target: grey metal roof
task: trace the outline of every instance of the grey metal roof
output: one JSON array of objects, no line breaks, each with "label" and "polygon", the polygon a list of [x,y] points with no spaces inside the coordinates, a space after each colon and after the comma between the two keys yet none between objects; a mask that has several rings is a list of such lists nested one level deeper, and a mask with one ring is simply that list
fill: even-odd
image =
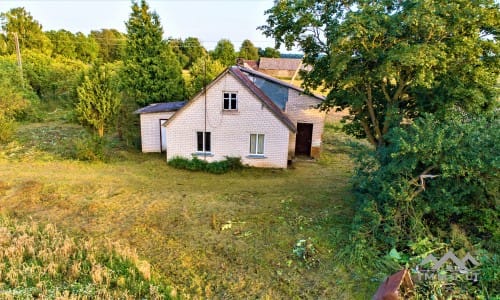
[{"label": "grey metal roof", "polygon": [[183,107],[186,103],[188,101],[177,101],[175,102],[156,103],[150,104],[151,105],[139,109],[134,112],[136,114],[152,113],[163,112],[176,111]]}]

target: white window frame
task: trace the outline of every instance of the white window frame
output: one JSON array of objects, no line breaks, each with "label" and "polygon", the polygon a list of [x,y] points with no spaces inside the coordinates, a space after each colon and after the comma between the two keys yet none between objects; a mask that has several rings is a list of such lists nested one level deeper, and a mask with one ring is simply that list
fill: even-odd
[{"label": "white window frame", "polygon": [[[250,144],[249,151],[250,155],[255,156],[264,156],[265,152],[265,134],[259,133],[254,133],[250,134]],[[252,152],[252,136],[255,136],[255,141],[254,152]],[[260,138],[261,136],[261,140]]]},{"label": "white window frame", "polygon": [[[223,93],[223,103],[222,107],[224,111],[237,111],[238,109],[238,96],[237,92],[233,92],[225,91]],[[233,96],[234,94],[234,102],[235,106],[233,109],[232,104]],[[227,99],[228,103],[228,108],[225,108],[225,103]],[[227,94],[227,98],[226,96]]]},{"label": "white window frame", "polygon": [[[211,132],[196,131],[196,147],[197,153],[211,153],[212,145],[212,137]],[[202,150],[197,149],[199,145],[198,141],[200,133],[202,136]],[[208,150],[207,149],[207,136],[209,137],[209,141],[208,145],[210,146]]]}]

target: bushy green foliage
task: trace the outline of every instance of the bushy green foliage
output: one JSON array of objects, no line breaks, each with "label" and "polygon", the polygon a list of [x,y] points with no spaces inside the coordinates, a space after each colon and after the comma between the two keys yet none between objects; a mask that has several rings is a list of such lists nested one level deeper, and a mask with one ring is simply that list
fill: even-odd
[{"label": "bushy green foliage", "polygon": [[226,173],[230,171],[242,169],[243,167],[241,162],[241,158],[237,157],[228,157],[224,160],[219,161],[209,162],[200,159],[196,157],[189,159],[182,157],[175,157],[168,161],[169,165],[175,168],[188,170],[193,171],[204,171],[210,173],[217,174],[221,174]]},{"label": "bushy green foliage", "polygon": [[215,48],[211,53],[212,58],[216,60],[218,60],[226,67],[237,64],[236,63],[236,55],[234,47],[230,40],[226,39],[223,39],[219,40]]},{"label": "bushy green foliage", "polygon": [[96,135],[90,135],[88,136],[84,136],[74,142],[74,158],[78,160],[94,162],[98,161],[105,162],[109,161],[112,155],[112,151],[110,143],[107,138],[102,138]]},{"label": "bushy green foliage", "polygon": [[225,68],[223,64],[219,60],[214,60],[207,55],[196,60],[192,65],[190,69],[190,73],[192,78],[189,89],[189,97],[193,96],[199,92],[222,72]]},{"label": "bushy green foliage", "polygon": [[163,30],[158,16],[155,12],[151,12],[145,0],[141,0],[139,4],[133,1],[132,8],[132,12],[129,19],[126,24],[127,28],[127,37],[123,59],[124,66],[121,76],[123,90],[141,106],[157,102],[179,101],[184,99],[184,82],[182,76],[182,69],[178,60],[171,48],[163,39]]},{"label": "bushy green foliage", "polygon": [[64,235],[53,225],[49,224],[42,226],[34,222],[23,223],[0,215],[0,253],[2,272],[0,272],[0,297],[8,299],[56,298],[85,299],[89,298],[106,299],[122,299],[130,297],[137,298],[170,299],[170,292],[168,286],[152,276],[149,263],[140,260],[135,252],[118,244],[109,243],[101,246],[96,245],[92,240],[73,239]]},{"label": "bushy green foliage", "polygon": [[238,56],[240,58],[251,60],[256,60],[259,58],[258,49],[253,44],[250,40],[247,39],[242,42]]},{"label": "bushy green foliage", "polygon": [[107,126],[112,124],[118,112],[120,105],[120,98],[117,91],[115,76],[112,69],[105,66],[96,65],[90,70],[89,74],[85,76],[83,82],[77,89],[79,101],[75,109],[79,120],[83,125],[87,126],[96,131],[99,137],[103,137]]},{"label": "bushy green foliage", "polygon": [[437,243],[443,242],[453,247],[461,248],[465,245],[453,237],[453,227],[457,227],[474,244],[493,249],[500,241],[500,232],[497,225],[499,218],[498,203],[500,175],[500,160],[498,159],[500,134],[498,116],[480,117],[457,113],[447,121],[442,122],[432,115],[427,115],[406,128],[396,129],[387,135],[389,145],[370,152],[359,157],[354,183],[357,195],[357,215],[354,221],[354,230],[365,239],[370,236],[371,243],[382,253],[387,253],[392,248],[408,250],[410,244],[426,238],[433,240]]},{"label": "bushy green foliage", "polygon": [[482,0],[476,1],[460,0],[445,2],[437,0],[425,1],[403,1],[395,0],[381,1],[333,0],[301,1],[286,0],[275,2],[274,6],[266,12],[268,16],[267,25],[261,27],[265,35],[274,37],[278,48],[282,43],[290,49],[298,46],[304,53],[304,62],[312,66],[312,71],[305,74],[304,84],[311,88],[323,87],[330,93],[322,104],[323,108],[350,108],[349,122],[344,128],[357,136],[365,136],[374,146],[385,146],[385,136],[391,128],[400,126],[402,120],[412,119],[422,113],[439,113],[443,119],[451,107],[457,106],[466,111],[475,112],[491,109],[497,100],[495,86],[500,70],[499,49],[497,40],[500,16],[499,3],[493,0]]}]

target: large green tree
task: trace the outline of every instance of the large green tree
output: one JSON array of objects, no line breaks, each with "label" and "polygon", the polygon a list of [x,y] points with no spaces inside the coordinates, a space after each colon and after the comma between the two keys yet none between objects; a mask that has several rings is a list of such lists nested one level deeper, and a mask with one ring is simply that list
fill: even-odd
[{"label": "large green tree", "polygon": [[79,101],[76,107],[76,111],[78,118],[82,124],[91,128],[96,131],[99,137],[103,137],[107,126],[112,123],[118,112],[120,107],[120,99],[118,95],[112,70],[103,66],[95,66],[84,78],[83,82],[77,89],[78,97]]},{"label": "large green tree", "polygon": [[266,12],[268,24],[260,27],[266,35],[274,37],[277,46],[283,44],[289,48],[297,46],[305,53],[304,62],[314,69],[304,77],[306,87],[322,86],[329,91],[324,107],[350,108],[350,122],[346,128],[352,134],[363,137],[378,147],[387,144],[385,137],[390,129],[425,112],[435,113],[445,117],[452,107],[458,107],[466,111],[475,112],[491,109],[496,100],[495,84],[500,71],[498,58],[499,46],[496,41],[500,22],[500,10],[495,0],[458,0],[454,1],[388,0],[367,1],[355,0],[319,0],[315,1],[297,0],[276,1],[274,6]]},{"label": "large green tree", "polygon": [[189,68],[193,65],[194,62],[208,54],[206,50],[201,44],[198,38],[194,37],[189,37],[184,40],[184,41],[182,45],[182,50],[184,54],[188,57],[188,62],[186,66],[184,67]]},{"label": "large green tree", "polygon": [[258,53],[260,57],[276,58],[280,58],[281,54],[280,54],[279,50],[276,49],[271,47],[266,47],[265,49],[261,49],[261,48],[258,49]]},{"label": "large green tree", "polygon": [[230,66],[236,64],[236,55],[234,47],[230,40],[226,39],[222,39],[220,40],[219,40],[215,48],[211,54],[213,59],[219,60],[224,66]]},{"label": "large green tree", "polygon": [[98,43],[99,47],[98,58],[105,62],[113,62],[121,59],[122,54],[124,46],[125,46],[126,36],[122,33],[115,29],[103,29],[99,30],[95,30],[91,31],[90,36]]},{"label": "large green tree", "polygon": [[77,54],[76,53],[76,49],[75,38],[74,34],[66,30],[62,29],[57,31],[53,30],[44,33],[50,40],[53,46],[52,56],[60,55],[68,58],[75,59]]},{"label": "large green tree", "polygon": [[242,42],[238,56],[241,58],[251,60],[256,60],[259,58],[258,49],[253,44],[250,40],[247,39]]},{"label": "large green tree", "polygon": [[195,61],[189,70],[192,78],[189,91],[190,91],[190,97],[202,90],[204,86],[208,84],[220,74],[225,68],[220,61],[211,59],[208,55],[200,58]]},{"label": "large green tree", "polygon": [[20,8],[14,8],[4,13],[0,13],[0,21],[3,31],[6,32],[6,36],[9,43],[7,42],[9,53],[13,53],[15,50],[14,35],[18,35],[19,44],[21,49],[35,49],[46,54],[50,54],[52,50],[52,45],[50,39],[45,35],[39,22],[34,19],[29,12],[27,12],[24,8],[18,7]]},{"label": "large green tree", "polygon": [[182,69],[172,50],[163,39],[163,31],[158,15],[154,12],[150,12],[148,4],[144,0],[139,3],[134,2],[132,6],[132,12],[126,25],[127,29],[127,40],[124,53],[123,62],[124,63],[122,76],[123,84],[129,97],[135,99],[138,105],[146,105],[155,102],[160,102],[177,101],[184,98],[184,82],[182,76]]}]

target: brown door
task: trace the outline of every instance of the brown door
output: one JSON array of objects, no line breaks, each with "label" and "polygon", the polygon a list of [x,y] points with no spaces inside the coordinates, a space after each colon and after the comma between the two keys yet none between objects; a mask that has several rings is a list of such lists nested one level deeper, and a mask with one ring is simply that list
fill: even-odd
[{"label": "brown door", "polygon": [[297,123],[296,145],[295,146],[295,155],[305,155],[310,156],[311,152],[312,138],[313,128],[313,124],[305,123]]}]

